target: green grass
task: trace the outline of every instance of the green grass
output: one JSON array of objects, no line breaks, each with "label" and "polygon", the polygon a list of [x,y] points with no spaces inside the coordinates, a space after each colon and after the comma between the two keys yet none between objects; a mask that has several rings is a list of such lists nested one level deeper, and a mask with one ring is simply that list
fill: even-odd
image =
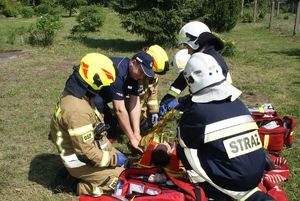
[{"label": "green grass", "polygon": [[[56,101],[68,76],[72,71],[72,65],[77,64],[82,56],[89,52],[100,52],[110,56],[131,56],[145,45],[142,38],[136,35],[128,33],[120,27],[119,20],[114,12],[109,11],[105,24],[100,32],[89,34],[87,39],[81,41],[68,39],[69,30],[75,23],[75,18],[62,18],[65,27],[58,33],[54,46],[47,48],[31,47],[16,40],[15,44],[7,43],[9,32],[20,26],[29,26],[35,19],[0,19],[0,50],[22,50],[26,52],[24,56],[4,62],[0,62],[0,194],[1,200],[79,200],[76,196],[65,193],[53,194],[51,188],[55,173],[61,165],[55,147],[47,140],[50,118],[54,109]],[[277,110],[284,115],[293,115],[299,123],[300,103],[300,35],[291,38],[294,20],[294,16],[290,16],[288,20],[276,17],[272,32],[268,30],[268,16],[265,21],[254,24],[239,24],[230,32],[222,34],[225,39],[234,40],[238,50],[236,56],[225,59],[229,65],[234,84],[243,91],[242,99],[249,105],[253,105],[265,103],[272,103]],[[299,125],[295,133],[296,140],[293,147],[281,153],[289,160],[290,173],[291,179],[282,185],[287,193],[290,200],[299,200],[300,196],[300,170]],[[177,75],[174,68],[161,80],[159,93],[160,97],[165,93],[169,85]],[[177,49],[167,49],[170,61]],[[169,128],[175,132],[175,127],[173,123]]]}]

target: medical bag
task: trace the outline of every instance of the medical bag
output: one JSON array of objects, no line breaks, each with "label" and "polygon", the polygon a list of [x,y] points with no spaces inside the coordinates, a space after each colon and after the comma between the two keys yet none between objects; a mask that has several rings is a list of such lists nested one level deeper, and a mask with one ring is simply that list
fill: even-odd
[{"label": "medical bag", "polygon": [[124,200],[124,198],[128,200],[143,201],[197,201],[207,201],[204,191],[200,187],[184,181],[177,179],[161,168],[131,168],[125,170],[120,174],[118,182],[113,196]]},{"label": "medical bag", "polygon": [[292,146],[294,133],[296,126],[296,120],[294,119],[290,116],[284,116],[283,119],[284,124],[283,125],[286,129],[285,141],[284,141],[286,146],[289,147],[291,147]]},{"label": "medical bag", "polygon": [[289,148],[292,144],[293,140],[293,136],[296,125],[296,120],[289,116],[282,117],[278,112],[274,111],[272,112],[252,112],[251,114],[258,126],[258,131],[263,147],[267,150],[273,152],[278,152],[282,150],[285,146]]}]

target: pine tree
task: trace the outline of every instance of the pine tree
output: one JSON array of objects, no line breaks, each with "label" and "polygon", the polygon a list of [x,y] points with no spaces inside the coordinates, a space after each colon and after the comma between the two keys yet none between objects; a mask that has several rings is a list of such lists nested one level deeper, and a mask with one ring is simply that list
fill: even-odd
[{"label": "pine tree", "polygon": [[191,13],[196,9],[196,0],[156,0],[150,1],[146,0],[128,1],[119,0],[114,2],[114,9],[120,14],[122,26],[129,32],[138,34],[144,36],[148,43],[155,43],[168,45],[172,45],[176,44],[177,38],[176,40],[177,34],[180,29],[185,22],[190,20]]},{"label": "pine tree", "polygon": [[205,13],[205,14],[202,18],[207,25],[213,30],[219,32],[229,31],[234,28],[237,23],[238,22],[241,11],[241,1],[239,0],[205,0],[202,9]]},{"label": "pine tree", "polygon": [[81,6],[87,4],[87,1],[85,0],[59,0],[59,2],[67,11],[68,9],[69,15],[70,18],[75,11],[76,13],[76,9],[77,9]]},{"label": "pine tree", "polygon": [[229,31],[236,25],[241,11],[241,0],[151,0],[153,1],[145,0],[113,0],[113,7],[120,15],[122,26],[131,33],[135,33],[144,36],[147,42],[152,44],[157,43],[163,45],[175,45],[177,42],[177,35],[182,26],[186,23],[195,20],[200,20],[207,24],[212,30],[221,31]]}]

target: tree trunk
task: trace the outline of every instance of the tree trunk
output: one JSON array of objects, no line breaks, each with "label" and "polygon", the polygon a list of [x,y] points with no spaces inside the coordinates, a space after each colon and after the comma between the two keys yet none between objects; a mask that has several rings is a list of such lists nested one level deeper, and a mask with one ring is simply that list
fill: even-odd
[{"label": "tree trunk", "polygon": [[255,0],[254,3],[253,16],[253,21],[255,24],[256,20],[257,8],[257,0]]},{"label": "tree trunk", "polygon": [[274,16],[275,3],[276,2],[272,1],[271,8],[270,18],[269,25],[269,30],[273,29],[272,28],[273,14]]},{"label": "tree trunk", "polygon": [[276,16],[279,16],[280,6],[280,2],[278,0],[277,5],[277,11]]},{"label": "tree trunk", "polygon": [[300,11],[300,0],[298,3],[297,10],[296,14],[294,27],[293,36],[295,36],[297,34],[298,30],[299,19]]},{"label": "tree trunk", "polygon": [[244,4],[244,0],[240,1],[242,2],[241,5],[241,18],[243,16]]}]

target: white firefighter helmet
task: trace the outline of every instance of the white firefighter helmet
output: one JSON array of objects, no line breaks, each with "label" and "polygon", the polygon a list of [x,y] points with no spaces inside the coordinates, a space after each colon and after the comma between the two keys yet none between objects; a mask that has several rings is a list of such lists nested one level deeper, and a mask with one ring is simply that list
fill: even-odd
[{"label": "white firefighter helmet", "polygon": [[194,50],[198,49],[199,47],[199,45],[195,43],[200,34],[204,33],[205,32],[211,33],[210,29],[204,23],[197,21],[193,21],[184,25],[181,29],[179,33],[178,40],[179,44],[185,44],[189,46]]},{"label": "white firefighter helmet", "polygon": [[184,69],[187,63],[191,56],[192,55],[188,54],[188,49],[181,49],[183,50],[179,50],[174,56],[173,61],[173,65],[177,70],[178,73],[182,72]]},{"label": "white firefighter helmet", "polygon": [[192,95],[192,102],[203,103],[214,101],[223,100],[231,96],[231,101],[232,101],[239,97],[242,92],[227,82],[226,79],[222,73],[222,69],[215,59],[211,56],[207,54],[201,53],[196,53],[191,56],[184,70],[183,74],[190,88]]}]

